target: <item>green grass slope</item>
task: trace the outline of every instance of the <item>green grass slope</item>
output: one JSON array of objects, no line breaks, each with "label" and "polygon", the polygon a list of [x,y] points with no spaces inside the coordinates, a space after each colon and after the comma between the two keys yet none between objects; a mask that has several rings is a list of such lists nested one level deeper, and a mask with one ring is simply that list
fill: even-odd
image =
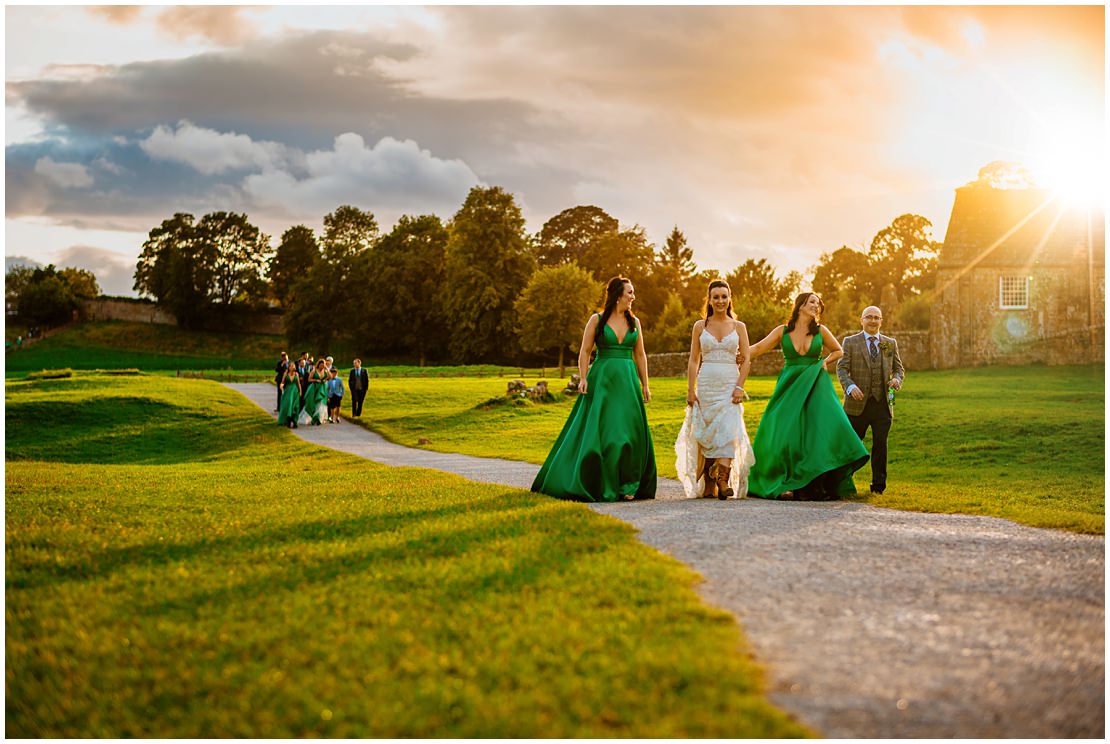
[{"label": "green grass slope", "polygon": [[636,540],[631,527],[575,504],[423,470],[386,467],[305,444],[237,394],[214,383],[143,376],[124,378],[78,374],[69,380],[7,381],[6,459],[6,734],[11,737],[787,737],[807,733],[764,700],[758,670],[731,615],[702,605],[693,590],[696,574]]},{"label": "green grass slope", "polygon": [[214,369],[259,370],[272,369],[285,342],[281,337],[259,334],[202,332],[185,332],[173,326],[117,321],[80,324],[55,336],[48,337],[6,357],[6,369],[8,374],[44,369],[67,368],[78,370],[138,368],[146,371],[163,370],[210,370]]}]

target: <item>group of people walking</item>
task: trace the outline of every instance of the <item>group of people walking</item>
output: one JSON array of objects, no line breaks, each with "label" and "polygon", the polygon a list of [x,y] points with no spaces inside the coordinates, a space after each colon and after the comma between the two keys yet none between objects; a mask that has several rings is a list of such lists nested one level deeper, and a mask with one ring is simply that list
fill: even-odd
[{"label": "group of people walking", "polygon": [[[314,361],[308,352],[303,352],[295,362],[283,351],[275,368],[275,382],[277,386],[277,403],[278,425],[296,428],[300,425],[318,425],[341,422],[340,411],[345,393],[343,382],[331,356]],[[368,386],[368,373],[362,368],[360,359],[355,359],[348,378],[353,417],[361,416],[362,408]]]},{"label": "group of people walking", "polygon": [[[886,486],[887,439],[893,416],[893,391],[900,389],[905,375],[895,339],[878,334],[883,315],[878,307],[866,307],[861,316],[862,332],[845,339],[844,347],[820,320],[824,305],[815,292],[799,294],[787,323],[775,328],[759,342],[750,345],[746,325],[734,316],[728,282],[710,282],[704,316],[692,326],[686,415],[675,444],[677,472],[686,496],[724,499],[747,496],[789,500],[831,500],[856,493],[852,475],[871,458],[873,492],[882,493]],[[565,499],[595,502],[654,498],[657,484],[654,450],[644,404],[651,401],[643,329],[631,309],[636,296],[630,279],[616,276],[607,283],[605,307],[587,321],[579,354],[580,394],[560,434],[532,486],[532,490]],[[785,362],[752,444],[743,422],[744,387],[754,359],[775,349],[781,349]],[[846,397],[842,406],[826,373],[834,364]],[[870,457],[862,442],[868,428],[872,429],[873,445]]]}]

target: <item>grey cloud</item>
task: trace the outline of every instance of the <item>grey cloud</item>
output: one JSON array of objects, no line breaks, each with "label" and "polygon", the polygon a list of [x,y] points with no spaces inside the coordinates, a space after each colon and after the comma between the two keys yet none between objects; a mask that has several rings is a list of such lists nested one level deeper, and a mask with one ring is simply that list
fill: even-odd
[{"label": "grey cloud", "polygon": [[[11,145],[6,150],[6,209],[8,218],[32,215],[50,217],[62,224],[90,226],[102,229],[148,229],[152,219],[159,220],[176,211],[206,212],[216,209],[241,209],[244,203],[218,191],[219,178],[206,176],[183,164],[151,161],[137,144],[121,144],[111,139],[86,137],[68,140],[50,139],[39,142]],[[36,165],[45,159],[53,162],[76,164],[95,174],[94,183],[86,188],[65,188],[41,173]],[[107,169],[100,161],[110,163]]]},{"label": "grey cloud", "polygon": [[[214,140],[234,132],[251,140],[243,145],[266,142],[299,151],[330,150],[335,136],[349,132],[361,136],[370,147],[388,138],[398,142],[413,141],[438,161],[462,161],[478,180],[505,186],[545,212],[542,219],[569,205],[567,184],[581,177],[556,154],[544,160],[522,154],[527,142],[541,142],[554,152],[576,134],[566,121],[528,104],[501,98],[472,101],[416,95],[378,69],[379,60],[403,60],[417,53],[415,46],[387,42],[367,34],[322,32],[294,36],[278,42],[254,42],[237,52],[208,53],[183,60],[135,63],[116,68],[109,74],[79,83],[68,80],[38,80],[7,84],[9,97],[47,120],[60,137],[48,144],[10,146],[7,151],[10,214],[51,214],[60,218],[163,214],[178,209],[201,211],[213,201],[215,183],[224,184],[224,194],[242,184],[243,173],[229,171],[208,179],[185,164],[198,165],[199,149],[182,149],[180,137],[172,141],[177,162],[151,164],[139,147],[122,143],[147,141],[158,128],[187,120]],[[126,172],[94,167],[96,189],[78,200],[25,171],[30,153],[89,164],[105,158]],[[419,192],[413,182],[401,179],[392,191],[379,186],[371,194],[389,199],[391,208],[411,213],[455,211],[466,192],[452,205],[443,193]],[[73,141],[95,143],[101,149],[76,159],[68,153]],[[302,166],[291,162],[280,169],[298,181],[307,178]],[[222,204],[211,208],[247,208],[251,202],[240,193],[234,205]],[[412,198],[407,208],[396,205],[401,195]],[[447,190],[455,195],[459,179]]]},{"label": "grey cloud", "polygon": [[34,170],[52,184],[62,188],[81,188],[93,185],[93,179],[84,165],[77,163],[58,162],[47,156],[38,159],[35,163]]},{"label": "grey cloud", "polygon": [[[465,101],[414,95],[376,69],[377,59],[401,60],[419,53],[415,46],[387,42],[366,34],[335,32],[301,34],[275,42],[252,42],[239,51],[210,53],[181,60],[130,63],[91,81],[39,80],[8,83],[8,98],[65,130],[95,135],[130,135],[184,119],[219,132],[238,132],[259,140],[271,140],[303,149],[326,147],[337,134],[354,131],[370,142],[389,136],[399,140],[412,139],[444,157],[458,157],[472,163],[503,157],[518,137],[557,136],[558,132],[532,106],[509,100]],[[345,55],[336,55],[337,47],[348,50]]]},{"label": "grey cloud", "polygon": [[82,245],[75,245],[66,249],[59,254],[55,263],[59,267],[74,267],[91,271],[95,276],[103,294],[130,296],[134,295],[133,286],[135,266],[113,251],[92,246]]},{"label": "grey cloud", "polygon": [[23,256],[5,256],[5,270],[6,272],[17,266],[23,266],[33,268],[41,268],[44,264],[34,259]]}]

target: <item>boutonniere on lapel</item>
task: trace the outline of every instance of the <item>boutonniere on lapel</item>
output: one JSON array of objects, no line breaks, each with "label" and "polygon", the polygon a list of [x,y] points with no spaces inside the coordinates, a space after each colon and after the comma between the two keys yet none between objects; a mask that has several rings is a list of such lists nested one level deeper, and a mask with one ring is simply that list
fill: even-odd
[{"label": "boutonniere on lapel", "polygon": [[878,345],[881,352],[890,352],[892,348],[890,342],[886,341],[881,341]]}]

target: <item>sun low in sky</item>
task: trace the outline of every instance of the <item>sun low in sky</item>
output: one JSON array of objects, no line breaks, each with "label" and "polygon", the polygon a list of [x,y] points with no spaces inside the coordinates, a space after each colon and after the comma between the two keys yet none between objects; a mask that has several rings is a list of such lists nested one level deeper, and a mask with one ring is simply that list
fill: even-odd
[{"label": "sun low in sky", "polygon": [[109,294],[130,294],[135,260],[148,230],[176,212],[241,211],[273,237],[300,222],[319,230],[323,216],[345,202],[373,211],[385,231],[402,215],[434,213],[448,220],[475,184],[500,185],[515,194],[532,232],[564,208],[594,203],[627,225],[641,224],[658,245],[676,224],[687,236],[699,267],[730,270],[747,258],[766,258],[781,271],[809,269],[821,254],[845,245],[863,247],[899,214],[926,215],[942,239],[956,190],[994,160],[1021,162],[1041,184],[1075,199],[1104,203],[1104,7],[590,7],[23,6],[6,8],[6,256],[91,268]]}]

